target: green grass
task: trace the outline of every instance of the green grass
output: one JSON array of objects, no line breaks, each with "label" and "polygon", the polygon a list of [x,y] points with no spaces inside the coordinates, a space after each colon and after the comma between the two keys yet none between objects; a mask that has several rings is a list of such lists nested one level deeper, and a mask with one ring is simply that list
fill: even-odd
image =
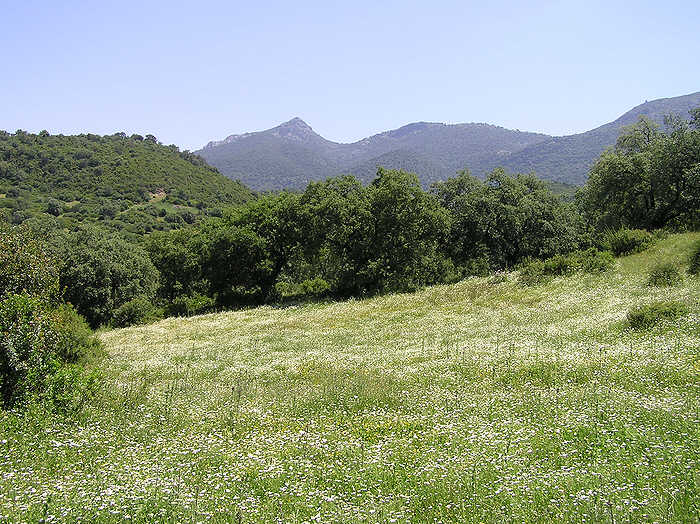
[{"label": "green grass", "polygon": [[[598,275],[579,274],[527,289],[517,284],[516,273],[499,283],[476,277],[454,285],[432,287],[417,293],[284,308],[271,307],[163,321],[149,326],[102,332],[108,355],[100,365],[107,377],[103,394],[75,420],[48,419],[42,413],[0,414],[0,519],[36,521],[45,517],[65,521],[84,521],[380,522],[697,522],[700,503],[700,402],[700,278],[687,278],[673,289],[646,286],[648,269],[665,260],[686,267],[691,246],[700,234],[671,235],[644,252],[617,260],[614,270]],[[639,332],[626,328],[626,314],[635,305],[662,300],[680,301],[689,307],[689,315]]]}]

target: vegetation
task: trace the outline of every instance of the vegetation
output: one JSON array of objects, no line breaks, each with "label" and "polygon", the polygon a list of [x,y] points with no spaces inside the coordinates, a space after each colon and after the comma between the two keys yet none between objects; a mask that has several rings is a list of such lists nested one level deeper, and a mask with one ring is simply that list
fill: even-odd
[{"label": "vegetation", "polygon": [[150,303],[154,300],[159,278],[158,272],[143,249],[116,236],[107,237],[94,228],[83,228],[75,232],[58,236],[57,241],[63,241],[59,247],[60,279],[61,286],[66,289],[65,296],[88,321],[94,327],[109,324],[117,310],[137,297]]},{"label": "vegetation", "polygon": [[544,258],[574,250],[581,246],[584,227],[577,215],[569,205],[564,204],[549,191],[544,183],[530,175],[509,177],[500,168],[489,175],[483,182],[463,170],[458,177],[434,185],[432,191],[451,214],[453,219],[446,248],[462,273],[468,273],[475,259],[483,259],[486,268],[499,269],[512,266],[524,258]]},{"label": "vegetation", "polygon": [[607,152],[597,161],[581,194],[580,203],[588,221],[598,228],[607,227],[617,228],[624,227],[652,229],[671,227],[690,230],[700,228],[700,107],[693,111],[690,123],[678,118],[667,117],[668,134],[661,132],[656,124],[646,119],[642,119],[620,136],[615,149]]},{"label": "vegetation", "polygon": [[546,260],[531,260],[523,264],[519,272],[519,282],[524,285],[535,285],[547,282],[556,276],[569,276],[578,272],[585,273],[600,273],[610,270],[614,265],[614,259],[611,253],[606,251],[599,251],[595,248],[589,248],[588,250],[571,252],[565,255],[557,255]]},{"label": "vegetation", "polygon": [[177,297],[208,296],[217,307],[227,308],[278,301],[326,297],[350,297],[377,293],[410,291],[429,285],[510,267],[527,257],[542,258],[565,253],[589,245],[584,225],[573,206],[556,198],[542,182],[531,176],[512,177],[497,169],[484,182],[464,172],[457,178],[436,185],[430,193],[422,190],[415,175],[380,168],[377,179],[365,188],[355,178],[347,176],[310,184],[303,194],[284,193],[262,197],[193,229],[154,235],[147,243],[147,249],[162,278],[158,294],[170,311],[183,311],[182,305],[172,306]]},{"label": "vegetation", "polygon": [[608,249],[616,256],[622,256],[640,252],[644,250],[651,245],[654,239],[651,233],[645,230],[621,228],[622,229],[608,231],[603,238],[603,245]]},{"label": "vegetation", "polygon": [[700,242],[698,242],[693,248],[689,261],[689,265],[688,272],[692,275],[696,275],[700,274]]},{"label": "vegetation", "polygon": [[101,223],[108,229],[139,235],[152,231],[173,229],[210,215],[220,215],[222,206],[238,204],[251,198],[251,193],[242,184],[227,179],[205,163],[201,158],[187,151],[180,152],[176,146],[162,146],[152,135],[128,137],[121,132],[107,137],[90,134],[73,136],[51,135],[44,131],[38,134],[32,134],[19,130],[12,134],[0,130],[0,196],[0,209],[11,222],[18,224],[33,218],[44,220],[54,216],[61,227],[71,228],[82,222]]},{"label": "vegetation", "polygon": [[[152,325],[101,333],[109,357],[101,365],[105,382],[94,401],[87,403],[73,422],[0,412],[0,521],[130,521],[351,522],[637,522],[694,522],[700,497],[697,484],[699,431],[697,381],[700,280],[688,279],[674,289],[645,286],[647,267],[662,261],[686,260],[699,234],[670,235],[643,252],[617,259],[614,269],[601,273],[575,274],[538,287],[521,287],[514,272],[425,288],[417,293],[281,308],[268,306],[183,319],[167,319]],[[642,330],[627,329],[627,313],[632,306],[670,300],[685,306],[687,314]]]},{"label": "vegetation", "polygon": [[[17,133],[0,137],[6,221],[24,223],[20,228],[0,223],[0,448],[0,520],[278,521],[691,521],[697,514],[698,397],[695,393],[700,281],[680,275],[698,272],[698,233],[668,235],[659,229],[690,230],[698,226],[699,108],[690,124],[670,119],[667,134],[642,120],[599,160],[589,183],[571,203],[532,175],[509,175],[497,168],[482,181],[464,171],[424,192],[415,173],[381,168],[368,186],[349,175],[309,184],[302,193],[268,194],[224,210],[212,195],[223,181],[197,157],[159,145],[154,137],[55,137]],[[144,186],[148,202],[114,178],[127,152],[134,158],[160,159],[174,169],[172,177],[148,163],[149,180],[174,180],[168,190]],[[156,206],[156,227],[124,227],[120,200],[131,210]],[[163,202],[190,177],[195,188],[174,219]],[[90,328],[140,326],[101,332],[109,359]],[[195,318],[156,321],[166,315],[189,315],[244,308]],[[109,194],[94,191],[95,180],[112,185]],[[395,140],[421,130],[422,125],[392,134]],[[64,166],[80,173],[80,179],[59,175]],[[86,213],[71,218],[74,209],[86,203]],[[104,383],[90,369],[99,364]]]},{"label": "vegetation", "polygon": [[81,367],[69,366],[99,352],[100,346],[82,318],[69,305],[61,304],[58,272],[52,259],[26,229],[16,229],[0,224],[0,403],[6,407],[12,407],[35,400],[46,406],[67,410],[82,402],[94,385],[94,376],[83,374]]},{"label": "vegetation", "polygon": [[685,304],[675,301],[658,301],[648,304],[635,306],[628,313],[627,320],[631,328],[638,330],[647,329],[662,321],[673,321],[689,313],[689,309]]},{"label": "vegetation", "polygon": [[662,262],[657,264],[651,269],[647,283],[651,286],[674,286],[681,282],[682,278],[681,271],[675,262]]}]

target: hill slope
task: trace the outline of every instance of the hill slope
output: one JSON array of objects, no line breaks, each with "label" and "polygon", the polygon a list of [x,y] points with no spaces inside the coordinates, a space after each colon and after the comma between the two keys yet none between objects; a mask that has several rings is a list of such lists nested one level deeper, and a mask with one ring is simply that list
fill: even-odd
[{"label": "hill slope", "polygon": [[[181,152],[174,146],[163,146],[150,136],[145,139],[137,135],[130,137],[120,134],[105,136],[88,134],[73,136],[38,134],[0,132],[0,206],[9,212],[13,221],[20,222],[30,216],[47,212],[69,221],[111,221],[116,228],[129,225],[156,227],[176,223],[180,211],[195,214],[249,200],[253,196],[248,188],[223,176],[199,157],[189,152]],[[166,222],[169,214],[175,218]]]},{"label": "hill slope", "polygon": [[585,183],[589,171],[597,157],[608,147],[614,145],[623,127],[633,124],[643,115],[658,123],[663,125],[665,115],[672,113],[687,118],[689,109],[700,107],[700,92],[689,95],[646,102],[632,109],[614,121],[584,133],[561,137],[554,137],[548,140],[528,146],[504,159],[503,166],[515,172],[535,172],[542,178],[566,183],[581,184]]},{"label": "hill slope", "polygon": [[616,120],[585,133],[561,137],[510,130],[487,124],[446,124],[417,122],[348,144],[337,143],[324,139],[298,117],[270,130],[231,136],[221,141],[210,143],[197,153],[228,176],[240,179],[254,189],[302,189],[310,180],[318,180],[342,173],[351,173],[366,182],[374,178],[377,166],[418,172],[424,186],[452,176],[460,169],[469,168],[474,174],[482,176],[496,167],[503,166],[514,172],[534,172],[543,179],[582,185],[593,162],[605,148],[614,145],[622,126],[635,123],[641,114],[661,123],[665,114],[674,113],[686,116],[689,109],[700,106],[700,92],[689,95],[647,102],[629,111]]},{"label": "hill slope", "polygon": [[[290,521],[349,522],[469,522],[694,521],[700,497],[696,480],[700,439],[697,350],[700,345],[700,280],[689,278],[673,289],[646,286],[648,267],[660,260],[684,263],[697,233],[670,236],[647,252],[620,259],[614,272],[559,279],[537,288],[520,288],[513,273],[504,278],[473,278],[454,285],[432,287],[417,293],[281,309],[269,307],[183,319],[168,319],[153,325],[103,333],[109,357],[102,364],[107,380],[104,391],[74,425],[1,414],[0,517],[11,521],[58,517],[62,520],[186,520]],[[640,333],[623,328],[629,307],[659,299],[681,300],[692,309],[687,317]]]}]

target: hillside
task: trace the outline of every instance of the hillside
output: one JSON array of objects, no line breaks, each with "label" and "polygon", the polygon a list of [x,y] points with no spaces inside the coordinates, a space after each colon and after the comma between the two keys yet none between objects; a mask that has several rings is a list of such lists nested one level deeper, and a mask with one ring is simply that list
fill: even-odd
[{"label": "hillside", "polygon": [[[152,325],[102,333],[109,356],[100,364],[108,384],[74,424],[0,412],[0,519],[113,521],[358,522],[689,522],[697,518],[700,435],[698,373],[700,338],[700,280],[687,276],[676,288],[647,287],[648,269],[658,261],[672,261],[686,267],[691,244],[700,240],[700,233],[669,236],[646,252],[619,259],[613,272],[561,278],[537,287],[520,287],[514,273],[429,288],[417,293],[285,308],[266,307],[183,319],[168,319]],[[628,330],[624,320],[631,306],[660,299],[683,301],[690,309],[689,316],[642,331]]]},{"label": "hillside", "polygon": [[475,175],[482,176],[496,167],[505,167],[513,172],[534,172],[543,179],[579,185],[585,182],[589,168],[604,149],[613,146],[622,127],[636,122],[642,114],[662,124],[664,115],[671,113],[687,116],[687,110],[700,105],[700,92],[689,95],[646,102],[630,110],[614,121],[584,133],[560,137],[510,130],[487,124],[446,124],[422,122],[413,123],[391,131],[383,132],[350,144],[335,143],[320,136],[299,117],[269,130],[230,136],[224,140],[211,142],[197,153],[227,176],[239,179],[252,188],[259,190],[302,189],[309,181],[322,179],[342,173],[353,174],[366,183],[374,178],[377,166],[407,170],[419,174],[423,186],[451,177],[459,170],[469,168]]},{"label": "hillside", "polygon": [[53,215],[66,224],[85,221],[99,221],[115,228],[141,232],[153,229],[166,229],[229,205],[240,203],[253,197],[251,192],[240,183],[223,176],[199,157],[189,152],[180,152],[176,146],[163,146],[154,137],[128,136],[119,133],[109,136],[86,134],[74,136],[52,135],[45,133],[31,134],[19,131],[13,134],[0,131],[0,208],[15,223],[46,213]]},{"label": "hillside", "polygon": [[640,116],[645,116],[663,126],[664,116],[671,113],[687,118],[689,110],[700,106],[700,92],[689,95],[646,102],[632,109],[614,121],[584,133],[561,137],[553,137],[549,140],[528,146],[504,159],[503,166],[517,172],[536,172],[541,178],[580,185],[585,183],[590,168],[598,156],[608,147],[614,145],[623,127],[636,123]]}]

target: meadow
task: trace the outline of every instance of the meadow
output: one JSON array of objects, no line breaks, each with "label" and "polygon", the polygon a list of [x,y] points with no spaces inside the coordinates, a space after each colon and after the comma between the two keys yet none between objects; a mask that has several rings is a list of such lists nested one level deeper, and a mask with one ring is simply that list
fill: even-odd
[{"label": "meadow", "polygon": [[[38,407],[23,414],[0,411],[0,521],[207,522],[698,522],[700,507],[700,278],[685,275],[680,285],[665,287],[647,286],[648,271],[658,261],[675,261],[685,270],[692,243],[700,239],[699,233],[668,236],[642,253],[617,259],[613,270],[599,274],[578,274],[527,288],[518,283],[516,271],[431,287],[418,292],[347,301],[259,308],[185,318],[169,318],[151,325],[101,332],[107,355],[95,364],[104,373],[104,384],[98,395],[71,418],[48,417]],[[630,330],[625,319],[631,307],[656,300],[676,300],[689,306],[689,315],[642,330]]]}]

